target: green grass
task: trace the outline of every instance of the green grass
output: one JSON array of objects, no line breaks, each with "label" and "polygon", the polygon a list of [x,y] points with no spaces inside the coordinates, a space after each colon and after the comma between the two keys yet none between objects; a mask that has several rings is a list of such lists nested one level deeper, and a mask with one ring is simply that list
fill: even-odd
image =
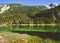
[{"label": "green grass", "polygon": [[[8,41],[5,43],[9,43],[7,42],[12,43],[18,43],[22,42],[23,43],[23,41],[21,41],[21,38],[28,38],[24,41],[28,40],[29,43],[60,43],[60,40],[58,40],[58,35],[56,33],[57,37],[56,35],[57,39],[55,40],[54,41],[55,37],[54,39],[50,37],[50,39],[48,34],[42,35],[47,37],[45,38],[44,38],[38,35],[38,37],[36,33],[36,35],[29,35],[25,33],[24,34],[20,33],[8,32],[11,31],[31,31],[35,32],[33,31],[38,32],[48,32],[46,33],[51,32],[60,32],[60,27],[21,27],[15,26],[17,27],[0,27],[0,36],[2,36],[5,41]],[[54,38],[55,34],[54,35],[51,34]],[[41,35],[41,34],[40,33],[40,35]]]},{"label": "green grass", "polygon": [[[1,40],[5,42],[6,43],[25,43],[25,42],[27,39],[27,42],[26,43],[28,43],[28,42],[31,43],[60,43],[60,41],[51,39],[47,37],[48,38],[42,38],[38,36],[34,36],[26,34],[21,34],[10,32],[4,31],[6,32],[0,32],[0,36],[1,38],[1,35],[4,40],[2,40],[0,37],[0,40]],[[21,39],[25,39],[24,41]],[[0,42],[1,43],[1,41]]]}]

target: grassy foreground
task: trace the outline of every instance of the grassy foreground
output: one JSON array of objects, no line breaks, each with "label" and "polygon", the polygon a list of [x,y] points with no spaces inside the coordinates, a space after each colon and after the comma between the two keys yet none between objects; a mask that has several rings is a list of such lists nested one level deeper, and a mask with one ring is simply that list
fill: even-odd
[{"label": "grassy foreground", "polygon": [[[60,27],[18,27],[18,26],[17,27],[0,27],[0,43],[60,43],[60,40],[57,40],[58,39],[58,35],[56,34],[57,35],[57,39],[55,40],[53,38],[48,38],[51,37],[50,35],[47,34],[41,35],[42,33],[40,33],[40,32],[47,32],[48,33],[48,32],[52,32],[53,33],[53,32],[60,32]],[[37,35],[38,33],[34,33],[35,35],[30,35],[30,34],[27,34],[29,30],[29,33],[31,32],[39,32],[39,35]],[[27,32],[27,33],[22,33],[18,31],[22,31],[22,32],[24,31]],[[51,33],[52,37],[54,37],[55,36],[55,34],[53,35]],[[17,31],[17,32],[12,32],[12,31]],[[47,38],[40,37],[43,36]],[[31,34],[33,34],[31,33]],[[19,32],[19,33],[18,32]],[[40,35],[40,36],[39,36]],[[60,36],[60,35],[59,35]],[[59,39],[60,39],[60,38]]]},{"label": "grassy foreground", "polygon": [[10,32],[4,31],[6,32],[0,32],[0,43],[60,43],[60,41],[58,41],[51,39],[47,38],[43,39],[43,38],[37,36],[33,36],[25,34],[21,34]]}]

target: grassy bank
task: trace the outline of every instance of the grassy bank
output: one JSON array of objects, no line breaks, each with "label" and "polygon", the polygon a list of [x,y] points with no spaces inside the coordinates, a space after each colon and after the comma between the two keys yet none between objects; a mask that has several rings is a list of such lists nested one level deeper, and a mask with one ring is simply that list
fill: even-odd
[{"label": "grassy bank", "polygon": [[[3,32],[0,32],[0,43],[4,43],[2,42],[7,43],[60,43],[60,41],[51,39],[47,37],[48,38],[37,37],[39,36],[34,36],[26,34],[21,34],[10,32],[5,32],[7,31]],[[2,41],[1,42],[1,40],[2,40]]]},{"label": "grassy bank", "polygon": [[[60,35],[58,35],[58,33],[57,32],[60,32],[60,27],[57,26],[55,27],[54,26],[52,27],[52,26],[49,26],[47,27],[47,26],[36,27],[36,26],[33,27],[32,25],[31,27],[26,27],[26,26],[24,27],[24,26],[21,26],[21,27],[20,26],[13,26],[13,27],[0,27],[0,43],[60,43],[60,38],[58,36],[60,36]],[[47,34],[44,33],[43,32],[47,32]],[[53,34],[50,34],[49,32],[53,33]],[[57,34],[55,34],[55,31]],[[37,34],[36,32],[38,32]],[[42,32],[42,33],[39,33]],[[30,33],[30,32],[32,32]],[[43,33],[43,34],[42,33]],[[1,40],[2,40],[2,41]]]}]

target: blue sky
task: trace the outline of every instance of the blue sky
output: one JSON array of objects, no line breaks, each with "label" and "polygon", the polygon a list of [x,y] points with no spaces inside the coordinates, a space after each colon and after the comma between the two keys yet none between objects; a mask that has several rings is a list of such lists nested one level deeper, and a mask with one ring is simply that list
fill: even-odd
[{"label": "blue sky", "polygon": [[46,4],[55,3],[59,3],[60,5],[60,0],[0,0],[0,4],[8,4],[13,3],[17,3],[25,5],[37,5]]}]

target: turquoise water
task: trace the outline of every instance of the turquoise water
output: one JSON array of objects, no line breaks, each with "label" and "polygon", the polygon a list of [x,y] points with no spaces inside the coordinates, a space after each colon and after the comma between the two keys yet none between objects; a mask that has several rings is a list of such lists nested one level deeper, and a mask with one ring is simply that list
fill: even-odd
[{"label": "turquoise water", "polygon": [[31,26],[30,27],[28,26],[23,27],[25,26],[11,26],[9,27],[0,27],[0,31],[31,31],[44,32],[60,32],[60,26],[43,26],[45,27],[41,26],[33,26],[35,27]]}]

